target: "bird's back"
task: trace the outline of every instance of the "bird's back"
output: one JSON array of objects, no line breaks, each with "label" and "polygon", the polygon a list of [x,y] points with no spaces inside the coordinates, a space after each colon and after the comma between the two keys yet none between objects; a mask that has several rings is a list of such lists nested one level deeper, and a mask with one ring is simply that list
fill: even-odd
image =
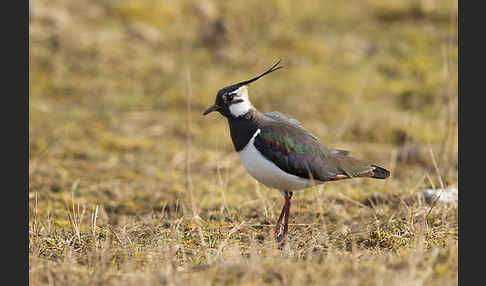
[{"label": "bird's back", "polygon": [[386,178],[390,174],[387,170],[372,164],[367,163],[350,156],[348,151],[332,149],[321,143],[317,137],[303,128],[301,124],[295,119],[291,119],[278,112],[267,113],[263,114],[256,111],[252,118],[256,123],[256,127],[261,130],[254,140],[254,145],[264,157],[271,161],[284,171],[302,178],[324,181],[338,180],[347,178],[356,177]]}]

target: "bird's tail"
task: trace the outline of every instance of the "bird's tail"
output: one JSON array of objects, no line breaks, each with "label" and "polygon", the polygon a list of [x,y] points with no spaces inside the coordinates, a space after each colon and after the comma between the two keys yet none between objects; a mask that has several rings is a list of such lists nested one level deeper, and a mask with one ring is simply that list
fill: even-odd
[{"label": "bird's tail", "polygon": [[371,165],[373,169],[368,173],[365,176],[367,177],[381,179],[386,179],[388,176],[389,178],[390,173],[389,171],[383,168],[376,165]]},{"label": "bird's tail", "polygon": [[373,164],[368,163],[350,156],[347,156],[347,154],[341,152],[341,153],[335,155],[334,157],[339,167],[348,178],[357,177],[364,177],[380,179],[385,179],[391,175],[389,171],[383,168]]}]

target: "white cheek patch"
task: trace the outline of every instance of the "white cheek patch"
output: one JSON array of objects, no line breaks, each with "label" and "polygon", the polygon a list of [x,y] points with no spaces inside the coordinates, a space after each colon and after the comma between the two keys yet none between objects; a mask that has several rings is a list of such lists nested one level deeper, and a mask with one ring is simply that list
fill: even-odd
[{"label": "white cheek patch", "polygon": [[243,98],[242,97],[243,101],[238,103],[232,104],[229,107],[229,109],[232,115],[236,117],[238,117],[244,115],[250,110],[252,106],[248,100]]},{"label": "white cheek patch", "polygon": [[252,108],[252,104],[250,102],[248,98],[248,91],[247,86],[243,86],[233,92],[236,94],[235,99],[236,100],[242,100],[242,102],[236,103],[230,105],[229,108],[230,111],[233,116],[238,117],[246,114]]}]

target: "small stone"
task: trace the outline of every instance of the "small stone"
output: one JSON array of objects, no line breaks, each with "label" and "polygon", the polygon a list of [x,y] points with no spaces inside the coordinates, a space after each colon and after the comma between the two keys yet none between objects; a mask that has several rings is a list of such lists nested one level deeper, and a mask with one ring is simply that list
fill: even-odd
[{"label": "small stone", "polygon": [[458,189],[453,187],[444,190],[442,189],[427,189],[422,192],[425,200],[428,204],[432,204],[436,200],[441,203],[457,203],[458,201]]}]

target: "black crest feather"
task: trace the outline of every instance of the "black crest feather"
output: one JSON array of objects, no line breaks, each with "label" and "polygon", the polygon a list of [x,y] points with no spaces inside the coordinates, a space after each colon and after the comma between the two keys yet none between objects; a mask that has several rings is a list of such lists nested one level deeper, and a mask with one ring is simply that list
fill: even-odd
[{"label": "black crest feather", "polygon": [[275,64],[269,69],[263,73],[256,77],[246,81],[238,83],[239,86],[250,84],[250,83],[255,81],[267,74],[268,74],[283,67],[284,66],[278,66],[278,65],[281,61],[282,60],[278,60],[276,64]]}]

